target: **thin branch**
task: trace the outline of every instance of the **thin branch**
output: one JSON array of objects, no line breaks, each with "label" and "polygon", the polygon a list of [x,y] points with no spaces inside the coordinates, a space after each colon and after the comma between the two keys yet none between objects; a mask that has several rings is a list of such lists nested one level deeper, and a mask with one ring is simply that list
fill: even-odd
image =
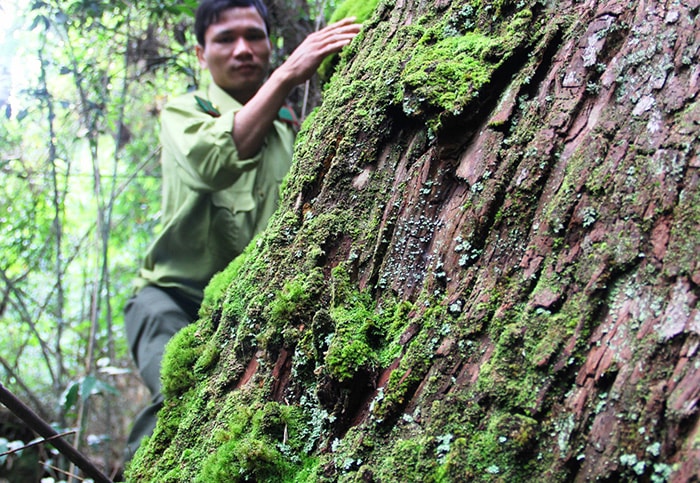
[{"label": "thin branch", "polygon": [[70,431],[61,433],[49,438],[45,438],[35,441],[29,443],[21,447],[15,448],[6,452],[0,453],[0,457],[10,455],[22,451],[26,449],[46,443],[50,443],[55,439],[70,435],[75,433],[75,431]]},{"label": "thin branch", "polygon": [[4,270],[0,270],[0,276],[16,296],[17,294],[16,300],[9,299],[9,303],[21,314],[22,321],[28,325],[38,341],[50,375],[52,380],[52,385],[55,387],[58,381],[51,364],[51,350],[41,336],[25,304],[23,299],[20,295],[21,291],[17,289],[7,275]]},{"label": "thin branch", "polygon": [[61,274],[63,270],[62,266],[63,260],[63,224],[62,220],[63,208],[62,196],[59,190],[57,168],[57,152],[56,141],[54,101],[49,89],[47,78],[46,66],[47,62],[44,57],[44,52],[47,42],[46,32],[42,30],[41,41],[41,46],[37,53],[40,65],[40,72],[39,79],[42,90],[47,94],[43,96],[48,114],[47,118],[48,126],[48,152],[51,177],[52,197],[52,205],[54,212],[52,230],[54,234],[56,287],[55,296],[55,316],[57,320],[54,349],[57,369],[57,383],[62,380],[65,369],[63,363],[63,359],[61,343],[63,330],[65,323],[64,317],[65,291]]},{"label": "thin branch", "polygon": [[74,474],[68,471],[66,471],[60,468],[55,466],[48,463],[43,463],[44,468],[48,468],[73,479],[76,479],[81,481],[85,481],[85,479],[81,478]]}]

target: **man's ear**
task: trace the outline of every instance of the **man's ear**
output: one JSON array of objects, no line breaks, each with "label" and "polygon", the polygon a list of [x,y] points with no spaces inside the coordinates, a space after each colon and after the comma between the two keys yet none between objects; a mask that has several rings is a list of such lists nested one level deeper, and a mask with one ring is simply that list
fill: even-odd
[{"label": "man's ear", "polygon": [[205,69],[208,67],[206,60],[204,57],[204,47],[198,44],[195,46],[195,50],[197,58],[201,67]]}]

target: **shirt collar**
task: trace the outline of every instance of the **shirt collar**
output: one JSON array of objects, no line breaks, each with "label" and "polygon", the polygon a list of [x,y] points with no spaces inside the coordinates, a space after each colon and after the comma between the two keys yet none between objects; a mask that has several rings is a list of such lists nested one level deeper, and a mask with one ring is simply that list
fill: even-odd
[{"label": "shirt collar", "polygon": [[208,95],[209,99],[222,113],[239,110],[244,106],[213,82],[211,82],[208,88]]}]

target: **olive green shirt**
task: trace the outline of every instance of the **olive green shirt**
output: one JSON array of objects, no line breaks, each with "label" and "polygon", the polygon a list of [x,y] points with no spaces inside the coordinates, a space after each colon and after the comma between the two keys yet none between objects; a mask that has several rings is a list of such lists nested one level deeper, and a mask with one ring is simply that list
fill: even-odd
[{"label": "olive green shirt", "polygon": [[[166,105],[161,115],[162,210],[161,215],[162,229],[145,257],[137,287],[149,284],[168,289],[175,289],[188,300],[197,305],[201,303],[204,288],[214,274],[224,269],[266,225],[278,205],[280,184],[291,166],[294,132],[289,125],[277,120],[265,139],[263,147],[254,158],[240,160],[231,134],[234,127],[234,113],[243,106],[213,83],[206,91],[198,91],[174,99]],[[209,101],[213,109],[202,108],[201,100]]]}]

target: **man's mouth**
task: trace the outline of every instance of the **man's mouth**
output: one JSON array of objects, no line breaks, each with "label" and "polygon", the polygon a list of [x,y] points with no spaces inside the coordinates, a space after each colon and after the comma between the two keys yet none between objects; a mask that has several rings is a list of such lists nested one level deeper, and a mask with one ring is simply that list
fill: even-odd
[{"label": "man's mouth", "polygon": [[239,64],[233,66],[232,70],[239,72],[247,73],[249,72],[253,72],[257,70],[257,66],[254,64]]}]

